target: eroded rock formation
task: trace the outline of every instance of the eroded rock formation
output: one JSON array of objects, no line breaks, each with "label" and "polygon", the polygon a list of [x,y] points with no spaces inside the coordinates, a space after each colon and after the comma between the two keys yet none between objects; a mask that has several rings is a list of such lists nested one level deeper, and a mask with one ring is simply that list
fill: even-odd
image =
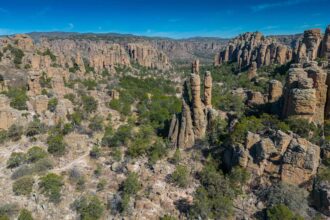
[{"label": "eroded rock formation", "polygon": [[326,83],[327,75],[324,70],[317,66],[317,63],[313,62],[306,65],[302,68],[300,64],[294,64],[290,70],[286,81],[286,85],[283,92],[284,97],[283,116],[286,117],[291,117],[302,118],[314,123],[319,124],[323,124],[324,120],[327,90],[328,87]]},{"label": "eroded rock formation", "polygon": [[197,139],[202,139],[205,135],[207,126],[209,121],[213,119],[210,112],[212,111],[211,99],[212,93],[212,78],[210,72],[206,72],[204,76],[204,98],[202,101],[201,94],[201,82],[200,77],[197,73],[199,72],[199,65],[193,65],[197,63],[196,60],[192,66],[192,71],[194,71],[190,76],[189,82],[190,86],[191,98],[190,100],[188,89],[188,81],[186,80],[183,87],[182,102],[182,113],[173,116],[170,127],[168,136],[170,140],[175,147],[192,147]]},{"label": "eroded rock formation", "polygon": [[248,32],[237,37],[230,41],[230,42],[225,48],[225,49],[216,55],[215,65],[230,61],[234,62],[238,62],[239,69],[245,68],[249,66],[252,62],[256,62],[258,67],[264,66],[272,64],[284,64],[292,59],[292,49],[285,45],[276,42],[276,40],[272,38],[264,37],[260,32],[256,32],[252,33]]},{"label": "eroded rock formation", "polygon": [[279,130],[275,131],[271,130],[264,137],[263,134],[248,133],[246,138],[245,145],[240,147],[238,151],[239,153],[239,157],[238,162],[240,166],[244,167],[255,175],[263,177],[266,182],[270,176],[273,178],[277,178],[287,183],[298,185],[303,184],[311,180],[312,177],[316,174],[320,159],[320,148],[316,145],[313,144],[302,138],[287,134]]}]

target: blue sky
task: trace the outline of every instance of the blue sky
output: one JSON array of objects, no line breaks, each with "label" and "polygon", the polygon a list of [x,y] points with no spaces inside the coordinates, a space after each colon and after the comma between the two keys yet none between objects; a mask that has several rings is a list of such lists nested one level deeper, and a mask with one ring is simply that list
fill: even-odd
[{"label": "blue sky", "polygon": [[183,38],[196,36],[219,37],[233,37],[242,32],[258,30],[268,35],[273,34],[284,34],[301,33],[304,29],[317,28],[325,29],[330,22],[330,0],[252,0],[123,0],[19,0],[1,0],[0,9],[0,34],[22,33],[36,31],[57,31],[106,33],[107,32],[126,33],[150,36],[159,36],[177,38]]}]

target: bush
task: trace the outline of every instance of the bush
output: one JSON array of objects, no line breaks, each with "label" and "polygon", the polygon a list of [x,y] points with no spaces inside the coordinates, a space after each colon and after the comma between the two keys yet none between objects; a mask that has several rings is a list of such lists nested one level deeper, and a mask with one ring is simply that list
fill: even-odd
[{"label": "bush", "polygon": [[[320,137],[323,135],[320,135],[320,129],[312,123],[309,123],[307,120],[303,119],[298,119],[290,117],[290,118],[286,120],[286,121],[290,128],[290,130],[302,137],[306,139],[311,141],[313,138],[314,137]],[[313,137],[310,137],[311,132],[313,135]]]},{"label": "bush", "polygon": [[283,183],[282,183],[275,185],[270,188],[266,190],[266,196],[268,204],[268,206],[274,206],[278,205],[283,204],[289,208],[291,210],[297,213],[299,213],[303,215],[306,214],[308,207],[307,195],[308,195],[307,191],[296,186]]},{"label": "bush", "polygon": [[101,179],[97,185],[97,191],[102,191],[105,187],[107,183],[108,182],[104,179]]},{"label": "bush", "polygon": [[17,141],[20,140],[23,133],[23,127],[19,125],[14,124],[10,126],[7,132],[7,137],[13,141]]},{"label": "bush", "polygon": [[53,168],[53,163],[49,158],[45,157],[45,158],[40,159],[36,162],[33,164],[32,168],[33,172],[38,173],[44,172]]},{"label": "bush", "polygon": [[160,217],[160,220],[176,220],[178,219],[170,215],[165,215],[162,217]]},{"label": "bush", "polygon": [[51,52],[49,48],[47,48],[46,51],[45,51],[41,54],[44,56],[49,56],[51,58],[52,62],[56,62],[56,56]]},{"label": "bush", "polygon": [[175,170],[172,174],[171,177],[172,180],[177,186],[182,187],[182,188],[187,186],[188,184],[188,179],[189,175],[188,171],[186,167],[182,165],[177,165]]},{"label": "bush", "polygon": [[151,164],[155,164],[157,161],[166,156],[167,152],[167,146],[161,141],[157,141],[156,143],[152,145],[149,151],[148,150],[149,161]]},{"label": "bush", "polygon": [[34,182],[34,180],[32,176],[25,176],[16,180],[13,184],[12,189],[16,196],[17,195],[22,195],[29,196],[32,191],[33,186]]},{"label": "bush", "polygon": [[193,219],[201,218],[202,219],[230,219],[233,213],[233,199],[235,198],[237,190],[235,188],[236,186],[231,184],[231,181],[223,175],[221,171],[218,170],[218,166],[217,162],[211,159],[207,163],[204,167],[202,171],[198,174],[201,185],[196,191],[193,204],[189,212]]},{"label": "bush", "polygon": [[82,84],[86,87],[87,87],[87,90],[94,90],[97,85],[97,82],[95,80],[87,79],[83,81],[82,80]]},{"label": "bush", "polygon": [[49,111],[54,112],[55,112],[57,104],[58,104],[58,99],[54,97],[55,98],[53,98],[48,101],[48,107],[47,107]]},{"label": "bush", "polygon": [[17,220],[33,220],[32,214],[29,210],[25,209],[21,209],[20,213]]},{"label": "bush", "polygon": [[10,157],[7,161],[7,168],[14,168],[19,166],[25,163],[26,161],[26,155],[24,153],[20,152],[13,152]]},{"label": "bush", "polygon": [[90,156],[91,157],[96,159],[100,157],[101,155],[100,147],[96,145],[95,144],[89,154]]},{"label": "bush", "polygon": [[10,99],[10,106],[16,109],[21,110],[27,110],[27,107],[26,102],[28,101],[28,97],[25,89],[14,88],[10,88],[8,92],[6,94]]},{"label": "bush", "polygon": [[82,95],[82,102],[84,111],[88,112],[86,113],[91,113],[96,111],[98,106],[98,102],[93,98],[95,97],[89,96],[84,95],[83,97]]},{"label": "bush", "polygon": [[94,116],[91,120],[89,126],[90,129],[94,131],[102,131],[103,129],[103,122],[104,120],[102,116]]},{"label": "bush", "polygon": [[74,201],[73,205],[72,205],[75,210],[79,213],[82,220],[96,220],[101,218],[103,214],[104,210],[104,206],[97,196],[83,196],[78,199]]},{"label": "bush", "polygon": [[4,51],[9,50],[11,53],[13,57],[14,55],[14,64],[18,67],[21,63],[22,65],[22,60],[24,56],[24,52],[20,49],[12,46],[12,45],[8,44],[10,45],[6,45],[8,46],[4,48]]},{"label": "bush", "polygon": [[52,88],[51,82],[52,78],[48,77],[46,73],[44,72],[42,72],[42,74],[39,79],[40,86],[43,88]]},{"label": "bush", "polygon": [[41,123],[39,119],[35,118],[34,119],[34,120],[28,124],[27,128],[25,132],[26,136],[27,136],[31,137],[45,132],[46,131],[46,127],[45,124]]},{"label": "bush", "polygon": [[9,216],[15,215],[19,210],[18,208],[18,204],[14,203],[8,203],[6,204],[0,205],[0,219],[3,220],[9,220],[9,219],[8,215]]},{"label": "bush", "polygon": [[33,163],[48,156],[47,152],[40,147],[36,146],[35,146],[31,148],[27,151],[27,160],[32,163]]},{"label": "bush", "polygon": [[175,151],[175,152],[172,157],[169,161],[173,164],[178,164],[181,160],[181,156],[180,149],[177,148]]},{"label": "bush", "polygon": [[4,143],[4,142],[7,138],[7,132],[4,130],[0,130],[0,144]]},{"label": "bush", "polygon": [[47,139],[48,148],[48,152],[54,155],[55,155],[59,156],[64,154],[65,152],[66,146],[64,142],[64,139],[62,134],[57,132],[51,132]]},{"label": "bush", "polygon": [[125,181],[121,184],[122,198],[122,199],[120,207],[120,211],[123,212],[127,210],[129,201],[131,197],[136,195],[139,190],[141,189],[141,185],[138,179],[138,177],[136,173],[130,172],[132,173],[129,173]]},{"label": "bush", "polygon": [[267,219],[270,220],[302,220],[305,219],[300,216],[295,214],[286,206],[282,204],[281,204],[274,206],[267,210]]},{"label": "bush", "polygon": [[63,179],[62,177],[52,173],[50,173],[45,176],[41,177],[40,180],[39,186],[41,191],[44,195],[48,197],[50,202],[58,203],[60,201],[61,195],[61,189],[63,185]]}]

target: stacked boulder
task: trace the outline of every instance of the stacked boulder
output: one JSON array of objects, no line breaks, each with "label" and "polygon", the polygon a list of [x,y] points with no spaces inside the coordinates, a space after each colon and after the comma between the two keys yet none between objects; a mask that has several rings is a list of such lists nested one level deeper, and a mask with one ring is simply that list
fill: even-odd
[{"label": "stacked boulder", "polygon": [[[199,73],[199,68],[198,61],[195,61],[192,68],[194,72],[190,75],[189,84],[187,79],[184,83],[182,98],[182,112],[177,115],[173,115],[168,136],[173,146],[178,147],[188,148],[194,145],[196,140],[201,139],[205,136],[207,126],[212,117],[212,106],[211,102],[212,90],[212,78],[210,72],[207,71],[204,76],[204,99],[201,98],[201,83],[200,76],[196,73]],[[191,99],[189,96],[189,88],[188,83],[190,86]]]},{"label": "stacked boulder", "polygon": [[327,91],[328,87],[326,83],[327,79],[327,74],[322,68],[318,67],[316,62],[311,62],[304,65],[304,69],[300,64],[293,64],[290,68],[283,94],[284,98],[283,111],[283,115],[285,118],[289,117],[302,118],[314,123],[319,124],[323,124],[324,121],[325,109],[327,98]]}]

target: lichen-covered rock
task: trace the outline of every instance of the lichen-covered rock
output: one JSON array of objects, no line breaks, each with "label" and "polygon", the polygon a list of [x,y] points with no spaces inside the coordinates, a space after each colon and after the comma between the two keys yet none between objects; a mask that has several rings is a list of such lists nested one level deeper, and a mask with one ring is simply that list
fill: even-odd
[{"label": "lichen-covered rock", "polygon": [[311,177],[315,175],[320,162],[320,147],[309,142],[305,139],[301,138],[296,138],[298,139],[293,139],[285,152],[283,156],[283,162],[281,172],[281,177],[282,181],[292,184],[296,184],[299,185],[309,181]]},{"label": "lichen-covered rock", "polygon": [[210,72],[208,71],[206,71],[204,78],[204,104],[206,108],[212,108],[212,77]]}]

